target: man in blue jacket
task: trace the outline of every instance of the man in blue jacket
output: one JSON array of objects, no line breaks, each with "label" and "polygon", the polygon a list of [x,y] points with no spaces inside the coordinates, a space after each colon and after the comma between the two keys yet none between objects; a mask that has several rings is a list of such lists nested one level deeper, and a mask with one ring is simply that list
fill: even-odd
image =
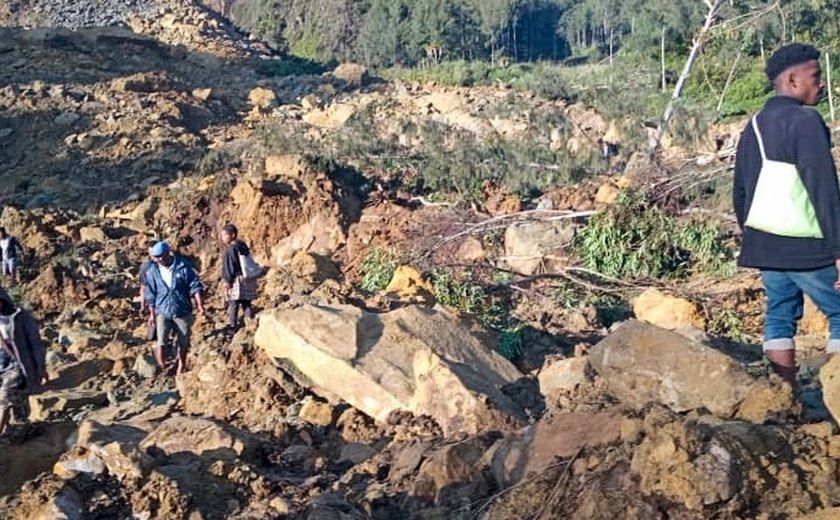
[{"label": "man in blue jacket", "polygon": [[827,348],[828,353],[840,353],[840,281],[837,276],[840,265],[840,191],[831,149],[830,133],[821,116],[812,107],[821,101],[824,85],[821,78],[820,52],[810,45],[792,44],[781,48],[767,61],[766,72],[777,93],[746,128],[741,136],[736,157],[733,197],[738,222],[743,232],[739,265],[760,269],[767,297],[763,350],[775,372],[792,385],[796,378],[794,339],[798,322],[803,314],[803,293],[808,295],[829,320],[831,333]]},{"label": "man in blue jacket", "polygon": [[199,314],[204,315],[203,296],[203,286],[195,270],[187,259],[171,253],[169,245],[165,242],[159,242],[150,249],[150,254],[154,263],[147,271],[144,295],[149,311],[149,325],[155,324],[157,335],[155,347],[155,356],[159,367],[163,369],[166,361],[164,347],[171,331],[176,331],[178,350],[176,375],[187,370],[187,355],[190,345],[191,327],[194,321],[193,310],[193,300]]}]

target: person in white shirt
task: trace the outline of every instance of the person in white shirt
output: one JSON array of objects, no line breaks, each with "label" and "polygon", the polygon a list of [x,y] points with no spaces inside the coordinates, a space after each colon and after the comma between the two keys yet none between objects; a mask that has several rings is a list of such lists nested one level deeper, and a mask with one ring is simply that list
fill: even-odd
[{"label": "person in white shirt", "polygon": [[19,253],[23,252],[22,248],[18,240],[13,236],[8,233],[5,227],[0,227],[0,250],[2,253],[2,275],[8,280],[17,282],[18,264]]}]

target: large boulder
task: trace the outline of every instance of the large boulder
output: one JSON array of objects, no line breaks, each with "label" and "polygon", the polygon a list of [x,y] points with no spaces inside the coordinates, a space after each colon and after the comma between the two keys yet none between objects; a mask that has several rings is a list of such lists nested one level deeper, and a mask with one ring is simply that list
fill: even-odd
[{"label": "large boulder", "polygon": [[559,360],[547,365],[541,370],[537,376],[541,393],[548,398],[552,398],[563,392],[567,392],[572,391],[578,387],[585,384],[591,380],[588,359],[585,357],[575,357],[571,358]]},{"label": "large boulder", "polygon": [[[676,333],[637,321],[628,321],[593,348],[589,358],[591,365],[605,381],[611,392],[626,404],[639,408],[651,402],[661,403],[678,412],[704,408],[721,417],[733,417],[747,396],[755,393],[755,385],[771,385],[768,380],[754,380],[743,366],[728,356],[707,346],[690,340]],[[758,415],[755,410],[750,410],[750,416]],[[790,406],[789,400],[784,406]]]},{"label": "large boulder", "polygon": [[822,388],[824,403],[835,420],[840,420],[840,356],[835,355],[821,368],[819,377]]},{"label": "large boulder", "polygon": [[107,392],[99,390],[83,390],[69,389],[67,390],[50,391],[38,394],[30,395],[28,399],[30,411],[29,416],[29,421],[45,421],[57,419],[63,416],[75,413],[82,409],[93,409],[106,405],[108,401]]},{"label": "large boulder", "polygon": [[539,272],[554,272],[563,262],[564,256],[564,248],[570,243],[574,236],[574,226],[569,220],[564,221],[539,221],[513,224],[506,229],[505,236],[505,260],[509,268],[524,275],[529,275]]},{"label": "large boulder", "polygon": [[338,66],[332,73],[334,77],[354,87],[358,88],[367,84],[370,80],[369,72],[366,66],[353,63],[345,63]]},{"label": "large boulder", "polygon": [[514,485],[531,475],[544,472],[559,459],[569,459],[584,448],[593,448],[617,443],[621,438],[624,420],[622,416],[614,413],[601,412],[597,413],[565,413],[541,421],[509,436],[499,442],[493,455],[492,466],[492,475],[497,484],[504,488]]},{"label": "large boulder", "polygon": [[54,467],[54,472],[61,477],[71,479],[78,473],[87,473],[97,475],[106,473],[122,481],[139,481],[147,476],[152,466],[152,461],[146,454],[139,450],[138,444],[148,433],[134,426],[123,424],[118,424],[106,426],[95,421],[87,420],[81,424],[77,433],[75,445],[61,457]]},{"label": "large boulder", "polygon": [[674,330],[686,328],[696,328],[701,330],[705,328],[705,319],[698,305],[685,299],[669,295],[655,289],[645,291],[633,301],[633,312],[638,319],[669,330]]},{"label": "large boulder", "polygon": [[383,314],[374,314],[349,306],[330,307],[307,305],[302,307],[262,314],[254,342],[270,356],[291,362],[303,378],[302,382],[327,399],[346,402],[379,421],[385,422],[391,413],[400,410],[435,418],[445,434],[472,433],[520,421],[522,417],[518,407],[499,389],[521,377],[521,373],[509,362],[496,353],[489,350],[454,316],[444,311],[417,307],[407,307]]},{"label": "large boulder", "polygon": [[211,454],[217,457],[244,458],[252,455],[256,447],[255,442],[246,434],[224,424],[206,419],[178,416],[166,420],[140,442],[140,447],[151,454],[161,454],[172,457],[180,455],[188,457],[199,457],[207,453]]}]

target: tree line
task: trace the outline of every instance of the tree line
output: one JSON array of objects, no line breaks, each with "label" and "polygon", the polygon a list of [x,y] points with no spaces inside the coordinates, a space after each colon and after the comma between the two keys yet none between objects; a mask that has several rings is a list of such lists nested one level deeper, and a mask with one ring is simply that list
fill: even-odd
[{"label": "tree line", "polygon": [[[616,54],[656,58],[665,43],[666,53],[685,54],[709,7],[705,0],[243,0],[234,6],[233,17],[241,26],[279,49],[303,58],[321,61],[355,60],[372,67],[433,65],[448,60],[518,61],[582,59],[601,60]],[[724,21],[716,45],[729,55],[734,49],[749,56],[760,56],[784,41],[808,41],[835,50],[840,40],[840,0],[779,0],[775,1],[731,0],[719,14]]]}]

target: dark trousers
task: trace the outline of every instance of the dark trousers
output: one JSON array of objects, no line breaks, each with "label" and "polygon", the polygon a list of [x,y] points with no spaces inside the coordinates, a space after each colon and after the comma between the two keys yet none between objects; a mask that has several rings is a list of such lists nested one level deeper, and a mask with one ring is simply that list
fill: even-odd
[{"label": "dark trousers", "polygon": [[254,313],[251,300],[230,300],[228,303],[228,310],[229,326],[235,329],[238,325],[238,317],[240,306],[243,310],[244,317],[250,320],[254,318]]}]

